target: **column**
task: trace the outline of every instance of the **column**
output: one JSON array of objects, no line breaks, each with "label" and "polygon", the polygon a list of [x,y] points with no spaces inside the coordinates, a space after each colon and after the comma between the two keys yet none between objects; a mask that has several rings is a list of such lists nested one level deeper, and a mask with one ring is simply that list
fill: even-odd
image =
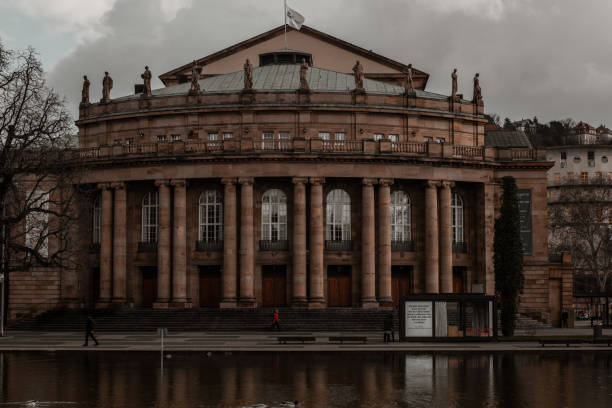
[{"label": "column", "polygon": [[174,307],[191,307],[190,303],[187,298],[187,241],[186,218],[186,180],[172,180],[171,184],[174,188],[173,236],[172,245],[173,245],[172,260],[172,302]]},{"label": "column", "polygon": [[310,292],[309,307],[325,307],[325,302],[323,278],[324,274],[324,259],[323,261],[324,248],[323,188],[324,178],[320,177],[310,178],[311,189],[310,190]]},{"label": "column", "polygon": [[224,186],[223,239],[223,244],[224,258],[222,283],[223,287],[223,298],[220,307],[225,308],[232,308],[237,306],[237,281],[236,277],[237,267],[237,243],[236,196],[236,178],[224,178],[220,180]]},{"label": "column", "polygon": [[[480,250],[482,260],[480,270],[485,275],[478,279],[478,283],[484,283],[485,294],[490,296],[495,294],[494,252],[495,197],[495,185],[491,183],[483,183],[481,190],[481,208],[482,214],[478,234],[480,234],[480,240],[483,244]],[[471,283],[477,283],[468,281],[468,290],[472,292]]]},{"label": "column", "polygon": [[170,251],[171,231],[170,208],[171,194],[168,180],[156,180],[155,185],[159,187],[158,198],[158,229],[157,252],[157,299],[154,305],[155,308],[167,308],[170,296],[171,255]]},{"label": "column", "polygon": [[256,307],[254,295],[254,251],[253,210],[253,185],[254,179],[250,177],[238,179],[241,186],[241,215],[240,238],[240,305],[246,307]]},{"label": "column", "polygon": [[439,183],[435,181],[429,181],[426,183],[425,202],[425,288],[425,292],[431,294],[435,294],[439,293],[438,268],[438,217],[437,188]]},{"label": "column", "polygon": [[375,214],[374,187],[375,179],[369,179],[367,178],[362,180],[362,203],[361,220],[362,224],[361,247],[362,262],[361,269],[362,282],[361,283],[361,305],[365,308],[378,306],[375,295],[375,271],[376,267],[375,260]]},{"label": "column", "polygon": [[378,190],[378,272],[378,299],[380,304],[386,306],[392,306],[393,302],[392,296],[391,281],[392,254],[391,247],[391,224],[390,201],[390,185],[394,183],[392,179],[380,179]]},{"label": "column", "polygon": [[439,254],[440,276],[440,293],[453,293],[452,257],[452,231],[451,198],[451,188],[455,185],[451,182],[445,181],[441,183],[440,198],[440,213]]},{"label": "column", "polygon": [[104,307],[104,304],[110,302],[111,298],[112,261],[112,219],[113,193],[109,183],[102,183],[97,185],[101,192],[101,226],[100,249],[100,288],[99,299],[100,307]]},{"label": "column", "polygon": [[121,303],[126,302],[126,246],[127,242],[126,237],[127,233],[126,228],[127,217],[126,216],[127,209],[126,202],[126,189],[124,183],[121,182],[110,185],[114,188],[114,217],[113,240],[113,302]]},{"label": "column", "polygon": [[293,206],[293,241],[293,295],[292,306],[307,306],[306,287],[306,186],[307,178],[293,178],[294,187]]}]

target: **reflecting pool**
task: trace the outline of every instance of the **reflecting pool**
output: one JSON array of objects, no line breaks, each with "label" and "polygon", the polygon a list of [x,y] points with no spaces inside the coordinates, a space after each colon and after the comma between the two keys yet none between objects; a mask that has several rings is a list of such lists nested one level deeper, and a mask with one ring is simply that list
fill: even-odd
[{"label": "reflecting pool", "polygon": [[159,353],[144,352],[20,352],[0,353],[0,377],[1,385],[0,406],[49,407],[205,407],[283,406],[284,401],[299,401],[299,407],[580,407],[612,407],[612,353],[601,352],[595,353],[575,351],[536,353],[439,353],[431,354],[347,352],[341,353],[288,352],[266,353],[175,353],[164,358],[162,371]]}]

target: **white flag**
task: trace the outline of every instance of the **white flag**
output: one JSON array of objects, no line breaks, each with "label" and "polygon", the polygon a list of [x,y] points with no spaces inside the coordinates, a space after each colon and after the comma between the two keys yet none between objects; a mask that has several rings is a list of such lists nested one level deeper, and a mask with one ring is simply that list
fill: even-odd
[{"label": "white flag", "polygon": [[286,19],[286,24],[297,30],[301,30],[300,29],[305,20],[303,16],[301,14],[287,6],[286,7],[286,14],[285,21]]}]

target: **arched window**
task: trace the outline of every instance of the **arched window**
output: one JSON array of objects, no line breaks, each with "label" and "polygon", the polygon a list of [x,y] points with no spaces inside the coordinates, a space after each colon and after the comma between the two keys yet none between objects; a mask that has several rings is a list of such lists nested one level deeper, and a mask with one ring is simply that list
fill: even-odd
[{"label": "arched window", "polygon": [[95,244],[100,244],[101,238],[101,213],[100,196],[98,195],[94,201],[93,206],[93,233],[92,242]]},{"label": "arched window", "polygon": [[222,221],[223,219],[223,207],[221,194],[216,190],[207,190],[202,192],[199,198],[199,240],[205,242],[217,242],[222,241],[223,237],[222,233],[223,227]]},{"label": "arched window", "polygon": [[285,194],[282,190],[276,189],[272,189],[265,192],[262,198],[262,241],[287,241],[287,199]]},{"label": "arched window", "polygon": [[150,243],[157,242],[158,214],[158,192],[147,192],[142,199],[142,227],[141,242],[146,242]]},{"label": "arched window", "polygon": [[464,243],[464,207],[462,198],[458,193],[453,193],[451,202],[452,222],[452,238],[453,243]]},{"label": "arched window", "polygon": [[411,241],[411,204],[409,195],[403,191],[394,191],[391,195],[391,204],[390,208],[391,222],[391,242],[406,242]]},{"label": "arched window", "polygon": [[347,192],[341,189],[335,189],[328,193],[326,201],[326,241],[351,241],[351,205],[350,198]]}]

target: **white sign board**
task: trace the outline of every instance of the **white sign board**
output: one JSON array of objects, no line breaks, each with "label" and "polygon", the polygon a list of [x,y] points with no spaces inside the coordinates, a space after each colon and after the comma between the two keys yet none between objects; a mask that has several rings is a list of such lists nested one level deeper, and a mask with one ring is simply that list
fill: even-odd
[{"label": "white sign board", "polygon": [[405,301],[405,337],[432,337],[433,333],[432,329],[433,315],[432,301]]}]

